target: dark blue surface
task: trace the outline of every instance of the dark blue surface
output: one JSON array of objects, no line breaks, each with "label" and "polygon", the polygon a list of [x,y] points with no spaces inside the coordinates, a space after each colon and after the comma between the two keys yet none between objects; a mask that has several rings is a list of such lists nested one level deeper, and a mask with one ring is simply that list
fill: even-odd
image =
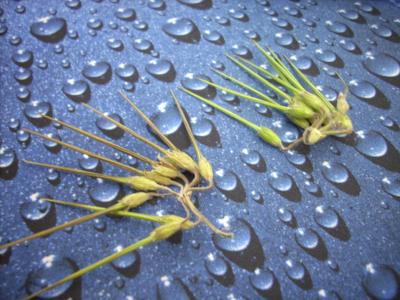
[{"label": "dark blue surface", "polygon": [[[22,159],[100,170],[111,175],[124,173],[103,163],[83,161],[81,155],[43,143],[41,139],[18,132],[19,126],[59,135],[63,140],[115,158],[115,151],[92,142],[67,129],[60,129],[36,119],[31,104],[38,100],[50,103],[52,115],[94,133],[112,135],[117,143],[153,157],[155,153],[131,138],[98,121],[96,116],[67,97],[63,87],[69,79],[84,80],[90,87],[90,93],[75,97],[75,101],[86,101],[102,111],[119,115],[128,126],[152,138],[142,121],[117,94],[118,89],[126,88],[130,97],[148,114],[183,148],[189,145],[167,89],[175,89],[188,73],[208,75],[215,82],[227,84],[211,72],[209,66],[217,66],[213,59],[225,65],[227,72],[266,91],[224,57],[225,51],[251,57],[259,64],[266,63],[248,38],[256,32],[262,45],[269,45],[281,55],[311,58],[313,65],[306,58],[303,68],[333,101],[344,87],[331,71],[338,71],[350,85],[349,104],[356,133],[346,138],[329,138],[309,148],[303,147],[293,154],[285,154],[263,143],[250,130],[219,113],[213,113],[188,95],[177,93],[193,124],[193,128],[204,152],[214,166],[218,188],[198,196],[199,207],[215,224],[229,223],[237,238],[230,243],[213,236],[207,227],[201,226],[183,234],[181,239],[149,246],[128,257],[86,275],[70,289],[75,299],[236,299],[264,297],[290,299],[366,299],[384,289],[388,295],[398,293],[398,273],[400,269],[400,189],[399,126],[399,8],[390,2],[324,1],[181,1],[2,1],[0,20],[0,53],[1,149],[0,214],[2,243],[30,234],[31,230],[61,223],[84,214],[80,209],[47,206],[33,201],[36,193],[51,195],[55,198],[108,205],[124,193],[121,187],[73,175],[60,174],[59,178],[47,170],[23,164]],[[46,276],[50,280],[111,254],[118,245],[127,246],[148,233],[153,225],[132,220],[104,217],[97,220],[0,253],[0,299],[18,299],[26,295],[27,279],[38,281],[42,267],[53,260]],[[276,112],[263,112],[251,103],[217,94],[214,100],[255,122],[275,129],[285,141],[293,140],[300,132]],[[138,210],[149,213],[183,213],[172,199],[145,206]],[[34,24],[42,17],[63,18],[54,22],[50,39],[34,33],[41,28]],[[165,72],[147,63],[156,58],[168,60],[174,68]],[[168,20],[174,17],[188,18],[178,30],[164,27]],[[132,70],[116,70],[123,63],[135,65],[138,75]],[[17,160],[7,168],[9,153],[7,149],[15,151]],[[102,70],[90,69],[90,61],[102,62]],[[338,57],[331,62],[322,52],[333,51]],[[183,2],[204,2],[203,8],[188,6]],[[140,31],[137,20],[146,21],[147,27]],[[18,49],[31,50],[32,58],[26,53],[17,53]],[[30,97],[24,97],[25,90],[18,92],[21,87],[30,90]],[[57,290],[47,294],[49,299],[56,299]],[[134,8],[135,14],[131,11],[117,12],[119,8]],[[152,45],[138,41],[134,45],[134,39],[147,39]],[[247,47],[251,54],[240,51],[241,46]],[[63,286],[57,291],[62,292],[71,286]]]}]

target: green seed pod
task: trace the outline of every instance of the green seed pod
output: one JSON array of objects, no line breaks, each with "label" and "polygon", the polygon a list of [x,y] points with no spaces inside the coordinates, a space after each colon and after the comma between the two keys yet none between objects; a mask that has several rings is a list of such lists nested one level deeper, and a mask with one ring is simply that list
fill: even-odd
[{"label": "green seed pod", "polygon": [[147,191],[145,190],[153,191],[162,188],[156,181],[150,179],[145,177],[146,176],[132,176],[126,178],[126,183],[136,190]]},{"label": "green seed pod", "polygon": [[298,100],[295,95],[295,103],[289,106],[290,110],[284,113],[286,113],[286,115],[299,119],[309,119],[313,117],[315,113],[313,109],[311,108],[306,104]]},{"label": "green seed pod", "polygon": [[119,202],[129,207],[127,208],[134,208],[139,206],[148,200],[152,198],[152,195],[147,193],[142,192],[138,192],[125,196]]},{"label": "green seed pod", "polygon": [[308,128],[310,126],[310,122],[306,119],[298,118],[293,117],[288,115],[287,117],[296,125],[304,129]]},{"label": "green seed pod", "polygon": [[199,170],[201,177],[202,177],[210,183],[214,182],[213,181],[213,171],[211,163],[202,155],[199,158]]},{"label": "green seed pod", "polygon": [[192,228],[196,225],[194,223],[179,216],[173,215],[165,215],[160,218],[162,218],[164,223],[179,222],[183,223],[182,224],[181,229],[183,230],[187,230]]},{"label": "green seed pod", "polygon": [[326,135],[322,133],[319,129],[313,127],[309,127],[311,128],[306,129],[303,134],[304,138],[304,144],[308,145],[312,145],[316,143],[322,139],[326,137]]},{"label": "green seed pod", "polygon": [[159,241],[168,239],[170,237],[182,229],[182,226],[183,222],[181,221],[177,221],[173,222],[170,222],[160,226],[155,229],[151,232],[149,236],[155,241]]},{"label": "green seed pod", "polygon": [[161,176],[170,178],[174,178],[178,177],[181,173],[175,168],[169,166],[158,164],[154,166],[152,171],[156,173],[161,175]]},{"label": "green seed pod", "polygon": [[198,166],[190,156],[184,152],[177,150],[171,150],[173,151],[168,151],[166,155],[164,157],[160,158],[160,162],[168,164],[172,164],[172,165],[182,169],[184,169],[194,173],[198,172]]},{"label": "green seed pod", "polygon": [[328,107],[326,107],[325,103],[317,96],[305,90],[301,92],[296,94],[293,98],[294,99],[296,104],[300,103],[304,104],[313,110],[313,111],[318,112],[324,111],[327,114],[331,113]]},{"label": "green seed pod", "polygon": [[144,174],[145,177],[154,181],[159,184],[167,186],[173,184],[173,180],[167,177],[165,177],[156,172],[152,171],[145,171]]},{"label": "green seed pod", "polygon": [[257,131],[257,133],[263,140],[272,145],[276,147],[281,148],[283,147],[281,140],[277,134],[273,131],[270,129],[266,127],[262,127],[260,126]]}]

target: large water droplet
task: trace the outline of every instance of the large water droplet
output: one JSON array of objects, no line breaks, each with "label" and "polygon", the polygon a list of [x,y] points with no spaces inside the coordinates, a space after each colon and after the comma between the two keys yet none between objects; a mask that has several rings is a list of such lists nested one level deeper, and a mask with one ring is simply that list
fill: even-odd
[{"label": "large water droplet", "polygon": [[65,19],[58,17],[47,16],[40,19],[38,21],[31,24],[30,29],[31,34],[41,41],[48,42],[57,42],[61,40],[65,36],[67,29],[67,23]]},{"label": "large water droplet", "polygon": [[111,67],[109,63],[104,61],[97,61],[93,60],[84,66],[82,73],[85,77],[95,83],[106,83],[111,79],[112,73]]},{"label": "large water droplet", "polygon": [[363,64],[367,70],[371,72],[372,74],[386,78],[391,78],[396,77],[400,75],[400,65],[398,61],[393,57],[385,53],[381,53],[374,55],[371,53],[367,53],[366,59],[363,62]]},{"label": "large water droplet", "polygon": [[170,61],[165,59],[153,59],[148,62],[145,68],[148,73],[154,77],[162,81],[165,81],[170,82],[174,80],[176,74],[175,69]]},{"label": "large water droplet", "polygon": [[399,285],[396,272],[390,267],[385,265],[378,264],[368,263],[365,268],[365,272],[364,277],[362,282],[365,290],[369,296],[375,299],[379,299],[383,300],[390,299],[395,299],[399,294]]},{"label": "large water droplet", "polygon": [[200,40],[200,35],[197,27],[193,21],[187,18],[172,18],[167,20],[166,24],[163,25],[162,30],[167,34],[177,39],[185,42],[196,43]]},{"label": "large water droplet", "polygon": [[91,93],[89,84],[86,81],[82,80],[68,79],[64,84],[62,88],[63,93],[72,100],[76,102],[87,102],[90,98]]}]

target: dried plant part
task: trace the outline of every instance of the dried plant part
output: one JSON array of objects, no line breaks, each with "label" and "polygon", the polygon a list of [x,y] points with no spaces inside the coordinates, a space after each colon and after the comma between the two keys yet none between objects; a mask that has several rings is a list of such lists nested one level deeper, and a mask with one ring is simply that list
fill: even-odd
[{"label": "dried plant part", "polygon": [[[175,95],[171,92],[172,96],[180,114],[197,156],[197,162],[188,154],[177,148],[155,125],[125,94],[121,92],[122,97],[135,110],[157,135],[169,148],[167,149],[145,138],[126,126],[87,104],[82,104],[103,118],[113,123],[118,127],[140,141],[148,145],[158,152],[158,160],[154,160],[123,147],[68,123],[51,117],[46,118],[50,120],[104,145],[136,158],[147,164],[151,168],[146,170],[135,168],[72,144],[58,140],[44,134],[28,129],[24,129],[29,133],[58,144],[69,149],[100,160],[120,169],[135,174],[126,176],[115,176],[68,167],[45,163],[24,160],[25,163],[42,167],[55,169],[64,172],[108,180],[124,184],[136,191],[125,196],[112,206],[107,208],[46,198],[39,201],[47,201],[59,205],[69,206],[91,211],[92,213],[0,246],[0,249],[4,249],[57,232],[65,228],[82,223],[107,214],[133,218],[138,220],[154,222],[161,224],[146,237],[117,252],[94,263],[30,295],[25,299],[31,299],[68,281],[73,280],[126,254],[149,244],[167,239],[179,231],[189,230],[202,223],[206,224],[213,232],[225,237],[232,237],[231,233],[220,230],[208,220],[192,202],[191,197],[193,192],[209,189],[214,186],[212,165],[205,157],[198,146],[187,119]],[[155,216],[129,211],[144,204],[153,197],[162,198],[172,195],[183,207],[186,213],[185,217],[174,215]],[[188,170],[193,176],[190,181],[185,175]],[[208,182],[208,186],[201,186],[201,178]]]}]

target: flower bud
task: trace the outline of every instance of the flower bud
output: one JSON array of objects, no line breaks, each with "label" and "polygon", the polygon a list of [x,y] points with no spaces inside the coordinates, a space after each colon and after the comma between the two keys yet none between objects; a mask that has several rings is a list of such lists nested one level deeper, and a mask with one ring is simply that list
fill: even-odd
[{"label": "flower bud", "polygon": [[210,183],[214,182],[213,181],[213,171],[211,163],[203,156],[201,155],[199,158],[199,170],[201,177],[202,177]]},{"label": "flower bud", "polygon": [[281,140],[277,134],[273,131],[270,129],[266,127],[262,127],[260,126],[257,131],[258,135],[265,141],[270,144],[276,147],[281,148],[283,147]]},{"label": "flower bud", "polygon": [[152,195],[147,193],[142,192],[138,192],[136,193],[130,194],[122,198],[119,202],[127,206],[129,207],[127,208],[134,208],[139,206],[148,200],[152,198]]}]

